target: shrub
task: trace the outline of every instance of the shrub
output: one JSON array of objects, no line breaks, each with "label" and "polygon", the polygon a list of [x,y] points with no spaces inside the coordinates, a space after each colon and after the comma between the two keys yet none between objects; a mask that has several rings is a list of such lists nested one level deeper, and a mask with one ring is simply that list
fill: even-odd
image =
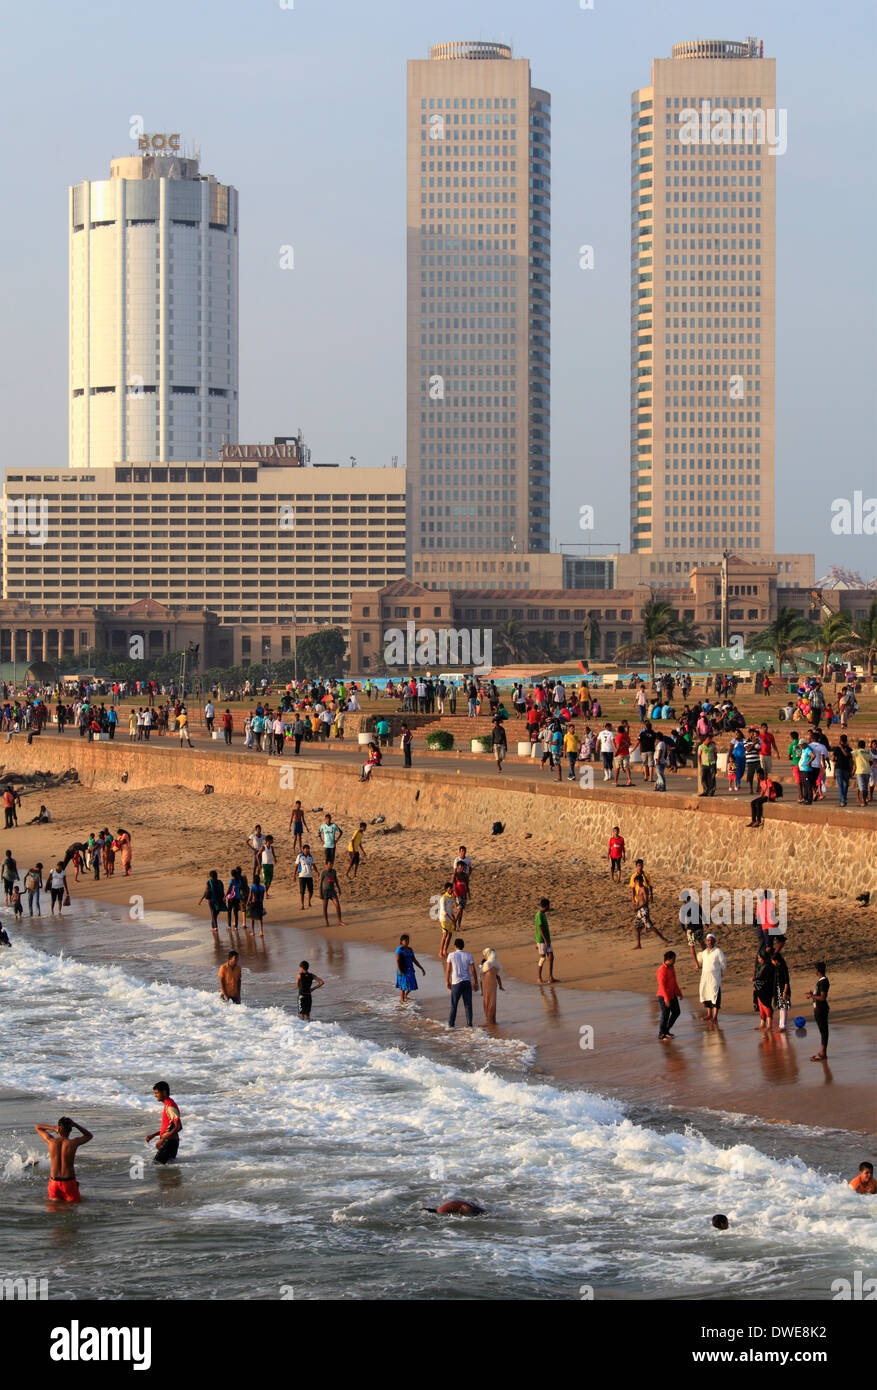
[{"label": "shrub", "polygon": [[492,739],[489,737],[477,737],[472,741],[478,746],[480,751],[486,753],[491,753],[493,748]]},{"label": "shrub", "polygon": [[446,751],[452,749],[454,745],[454,737],[452,733],[444,730],[437,730],[426,735],[425,743],[427,750],[438,751]]}]

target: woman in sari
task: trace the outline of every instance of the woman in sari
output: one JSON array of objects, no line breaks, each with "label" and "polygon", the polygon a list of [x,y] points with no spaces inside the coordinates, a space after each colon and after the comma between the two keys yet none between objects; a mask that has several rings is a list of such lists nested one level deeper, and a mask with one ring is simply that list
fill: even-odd
[{"label": "woman in sari", "polygon": [[123,869],[126,876],[131,874],[132,860],[132,845],[130,833],[125,830],[120,828],[117,832],[116,839]]},{"label": "woman in sari", "polygon": [[497,988],[504,989],[502,981],[498,959],[493,948],[488,947],[483,950],[481,967],[482,979],[482,996],[486,1024],[491,1025],[496,1024],[496,1010]]}]

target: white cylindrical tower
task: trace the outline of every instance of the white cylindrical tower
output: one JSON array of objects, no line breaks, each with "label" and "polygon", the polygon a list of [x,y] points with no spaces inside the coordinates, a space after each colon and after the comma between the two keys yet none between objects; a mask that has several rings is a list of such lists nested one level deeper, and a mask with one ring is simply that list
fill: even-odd
[{"label": "white cylindrical tower", "polygon": [[[70,465],[78,468],[108,466],[115,463],[218,458],[221,445],[238,441],[238,191],[199,172],[199,159],[168,151],[113,159],[109,180],[82,183],[69,189],[70,285]],[[145,137],[149,149],[166,148],[180,137]]]}]

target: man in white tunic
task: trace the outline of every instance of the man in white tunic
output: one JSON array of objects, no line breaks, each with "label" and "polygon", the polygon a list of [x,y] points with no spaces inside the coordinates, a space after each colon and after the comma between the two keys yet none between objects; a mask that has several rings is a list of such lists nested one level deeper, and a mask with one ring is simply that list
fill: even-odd
[{"label": "man in white tunic", "polygon": [[726,956],[717,946],[715,934],[709,931],[706,935],[706,949],[696,957],[701,969],[699,996],[705,1010],[702,1021],[717,1022],[721,1001],[722,978],[727,966]]}]

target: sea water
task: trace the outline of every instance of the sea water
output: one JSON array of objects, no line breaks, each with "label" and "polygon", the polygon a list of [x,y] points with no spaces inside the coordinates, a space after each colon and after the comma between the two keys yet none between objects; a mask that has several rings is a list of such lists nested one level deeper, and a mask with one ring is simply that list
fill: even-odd
[{"label": "sea water", "polygon": [[[833,1147],[819,1131],[706,1114],[688,1117],[547,1083],[532,1074],[528,1048],[466,1029],[451,1033],[384,1004],[383,957],[374,978],[334,976],[330,955],[311,955],[328,987],[314,994],[314,1019],[300,1023],[290,983],[267,971],[245,976],[247,1003],[228,1007],[191,951],[191,923],[170,913],[156,914],[157,930],[120,921],[120,910],[84,905],[76,923],[28,925],[0,956],[0,1178],[5,1221],[0,1276],[46,1278],[50,1298],[331,1299],[831,1298],[831,1280],[875,1267],[877,1205],[857,1197],[823,1161]],[[47,1205],[45,1149],[33,1130],[34,1121],[53,1123],[70,1113],[96,1133],[78,1157],[83,1205],[55,1211]],[[178,1163],[156,1168],[144,1136],[159,1127],[152,1083],[168,1079],[185,1124]],[[436,1217],[423,1210],[453,1195],[478,1201],[489,1213],[475,1220]],[[713,1212],[727,1213],[732,1229],[718,1234],[709,1224]]]}]

